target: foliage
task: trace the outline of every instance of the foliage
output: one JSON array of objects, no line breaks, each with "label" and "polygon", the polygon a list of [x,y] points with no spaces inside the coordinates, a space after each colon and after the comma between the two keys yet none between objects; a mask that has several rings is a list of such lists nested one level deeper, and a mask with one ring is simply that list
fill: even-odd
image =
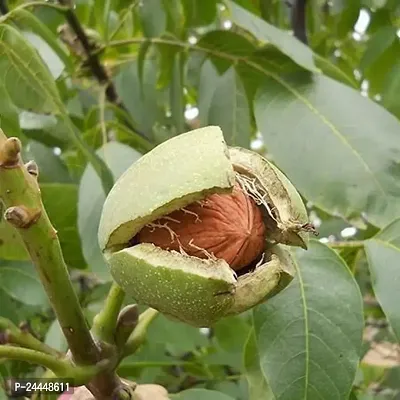
[{"label": "foliage", "polygon": [[[250,399],[391,399],[400,394],[398,344],[400,333],[399,285],[400,277],[400,122],[400,40],[400,6],[396,0],[308,1],[307,8],[308,46],[290,35],[292,11],[285,1],[237,1],[189,0],[105,1],[81,0],[71,11],[84,29],[87,48],[66,23],[71,10],[52,2],[9,2],[10,12],[0,18],[0,126],[8,136],[16,136],[23,142],[23,157],[37,161],[43,202],[59,236],[75,288],[89,323],[100,310],[112,280],[97,245],[97,230],[103,201],[112,184],[133,161],[166,139],[196,127],[212,124],[221,126],[229,144],[258,150],[279,166],[305,198],[314,224],[319,226],[320,241],[312,241],[309,251],[296,251],[297,278],[278,296],[244,315],[223,319],[210,330],[199,330],[160,316],[150,326],[145,344],[120,364],[118,374],[141,383],[158,383],[167,387],[173,399]],[[32,331],[46,343],[64,352],[66,344],[37,275],[15,230],[0,220],[0,315],[15,322],[28,321]],[[0,376],[39,376],[43,370],[22,362],[1,361]],[[393,344],[393,352],[387,357],[379,356],[378,350]]]}]

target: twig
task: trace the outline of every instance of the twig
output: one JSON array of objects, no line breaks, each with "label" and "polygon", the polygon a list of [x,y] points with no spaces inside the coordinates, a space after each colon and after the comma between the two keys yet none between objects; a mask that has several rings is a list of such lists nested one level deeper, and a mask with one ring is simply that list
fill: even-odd
[{"label": "twig", "polygon": [[[52,225],[43,206],[37,180],[38,170],[36,163],[31,162],[24,166],[20,157],[21,143],[18,138],[7,138],[0,128],[0,196],[6,208],[4,216],[6,220],[17,229],[33,262],[65,336],[75,362],[86,367],[97,365],[103,358],[101,350],[94,342],[70,279],[56,231]],[[96,377],[86,385],[97,399],[108,399],[116,389],[121,387],[122,383],[111,368]]]},{"label": "twig", "polygon": [[6,358],[12,360],[16,360],[23,361],[42,366],[52,371],[57,377],[73,379],[74,384],[80,384],[84,383],[86,379],[89,379],[100,371],[105,365],[79,367],[74,365],[63,359],[34,350],[8,345],[0,345],[0,358]]},{"label": "twig", "polygon": [[308,43],[307,35],[306,30],[306,6],[307,0],[295,0],[292,6],[291,17],[291,21],[292,27],[294,34],[294,36],[302,42],[307,45]]},{"label": "twig", "polygon": [[55,357],[35,350],[27,349],[9,345],[0,345],[0,358],[6,358],[8,359],[24,361],[43,366],[49,369],[54,372],[58,376],[64,376],[67,366],[70,367],[70,364],[62,360],[55,358]]},{"label": "twig", "polygon": [[120,353],[122,351],[126,343],[133,331],[136,327],[139,321],[139,315],[138,306],[135,304],[130,304],[123,308],[118,316],[117,324],[115,331],[115,343]]},{"label": "twig", "polygon": [[[106,70],[99,60],[98,52],[96,52],[94,47],[90,42],[86,33],[70,4],[70,0],[59,0],[59,3],[64,6],[70,6],[65,12],[65,16],[70,27],[73,30],[82,46],[87,58],[87,63],[93,75],[99,83],[101,85],[105,87],[105,93],[108,101],[116,105],[124,111],[127,112],[126,108],[120,100],[115,87]],[[137,134],[147,140],[145,133],[140,131],[132,125],[128,120],[123,121]]]},{"label": "twig", "polygon": [[25,9],[33,7],[42,7],[51,8],[60,12],[66,12],[66,7],[54,4],[44,1],[32,1],[24,3],[10,10],[7,5],[7,0],[0,0],[0,14],[4,14],[0,19],[0,23],[3,23],[13,16],[19,10]]},{"label": "twig", "polygon": [[28,348],[34,350],[47,354],[55,356],[60,356],[61,354],[56,350],[50,347],[43,343],[28,332],[20,330],[16,325],[6,318],[0,317],[0,333],[2,330],[6,337],[6,342],[10,344],[16,344],[22,347]]},{"label": "twig", "polygon": [[7,0],[0,0],[0,13],[4,15],[8,13],[9,12],[8,3],[7,5]]},{"label": "twig", "polygon": [[100,339],[108,343],[114,343],[114,336],[117,323],[118,315],[120,311],[125,295],[124,291],[114,282],[111,287],[107,297],[103,309],[95,317],[93,323],[92,330],[95,335]]},{"label": "twig", "polygon": [[144,343],[146,336],[148,328],[152,321],[156,318],[159,313],[156,309],[149,308],[141,314],[140,313],[138,324],[130,337],[127,342],[124,349],[123,354],[125,356],[135,353],[138,348]]}]

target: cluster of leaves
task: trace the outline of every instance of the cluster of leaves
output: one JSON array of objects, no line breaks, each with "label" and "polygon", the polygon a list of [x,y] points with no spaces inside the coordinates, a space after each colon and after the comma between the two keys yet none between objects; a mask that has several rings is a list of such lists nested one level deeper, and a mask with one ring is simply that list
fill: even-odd
[{"label": "cluster of leaves", "polygon": [[[308,47],[284,31],[291,28],[291,7],[284,1],[147,0],[143,1],[80,0],[72,10],[53,2],[27,4],[21,1],[10,2],[10,12],[0,18],[0,124],[8,136],[19,136],[24,146],[24,159],[35,159],[41,172],[39,178],[44,204],[58,232],[62,248],[89,322],[102,304],[111,279],[97,244],[97,230],[103,201],[112,184],[131,163],[163,140],[198,126],[214,124],[222,127],[228,144],[250,147],[255,139],[264,143],[261,150],[285,172],[308,202],[314,221],[322,221],[320,232],[338,252],[315,240],[308,251],[296,253],[298,273],[293,283],[278,296],[248,314],[220,321],[211,331],[203,332],[160,316],[150,328],[147,344],[120,365],[120,375],[142,382],[158,382],[174,392],[177,399],[348,399],[393,398],[399,391],[399,366],[359,364],[360,358],[370,350],[371,339],[362,348],[363,312],[371,325],[378,319],[389,321],[371,342],[397,342],[400,337],[399,291],[400,213],[400,122],[400,68],[399,47],[400,7],[397,0],[309,1],[307,7]],[[63,351],[66,345],[41,286],[15,231],[0,221],[0,315],[17,322],[28,319],[33,330],[49,344]],[[33,372],[32,368],[17,362],[0,363],[0,374],[18,376]],[[76,16],[87,40],[87,48],[71,26],[71,15]],[[340,240],[342,230],[351,225],[356,233],[350,240]],[[360,15],[369,20],[367,29],[356,31]]]}]

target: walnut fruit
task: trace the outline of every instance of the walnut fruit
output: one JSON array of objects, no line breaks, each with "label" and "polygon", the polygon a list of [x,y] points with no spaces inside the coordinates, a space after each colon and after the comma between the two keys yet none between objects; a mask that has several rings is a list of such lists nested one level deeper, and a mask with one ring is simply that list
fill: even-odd
[{"label": "walnut fruit", "polygon": [[114,279],[136,302],[150,306],[169,316],[195,326],[210,326],[224,316],[240,313],[276,294],[292,280],[295,271],[290,254],[284,245],[307,247],[309,225],[306,210],[299,194],[283,173],[257,153],[240,148],[227,147],[220,128],[211,126],[179,135],[161,144],[135,162],[118,180],[109,194],[104,205],[99,228],[99,243]]}]

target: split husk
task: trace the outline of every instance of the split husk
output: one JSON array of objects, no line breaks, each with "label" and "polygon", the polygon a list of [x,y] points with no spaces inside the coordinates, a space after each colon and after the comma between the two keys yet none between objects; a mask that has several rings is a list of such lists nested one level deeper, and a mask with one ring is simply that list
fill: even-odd
[{"label": "split husk", "polygon": [[[275,295],[289,283],[295,274],[290,253],[284,245],[307,247],[308,217],[302,200],[290,181],[274,166],[258,154],[241,148],[228,148],[219,127],[210,126],[185,133],[166,141],[145,155],[130,167],[115,184],[105,202],[99,228],[99,243],[109,265],[114,280],[140,304],[145,304],[174,318],[195,326],[210,326],[224,316],[238,314]],[[261,257],[245,270],[237,275],[225,260],[211,256],[207,259],[201,259],[182,252],[164,250],[150,243],[136,243],[132,239],[147,224],[215,193],[231,193],[237,181],[262,210],[267,230],[264,252]]]}]

